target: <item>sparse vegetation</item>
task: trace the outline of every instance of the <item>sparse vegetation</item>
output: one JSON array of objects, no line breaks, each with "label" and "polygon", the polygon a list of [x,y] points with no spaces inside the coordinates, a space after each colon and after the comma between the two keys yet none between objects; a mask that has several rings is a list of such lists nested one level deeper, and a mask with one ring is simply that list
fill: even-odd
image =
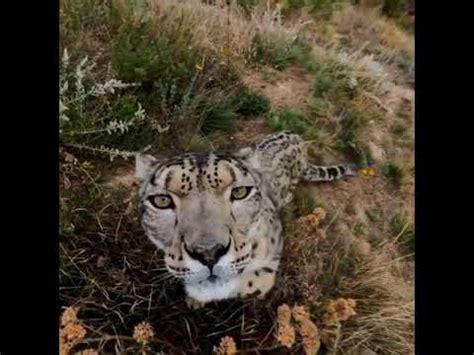
[{"label": "sparse vegetation", "polygon": [[[60,240],[60,353],[187,353],[191,354],[253,352],[313,352],[317,347],[346,355],[368,350],[378,353],[413,354],[413,287],[410,273],[415,236],[412,218],[403,211],[412,205],[413,108],[410,84],[413,80],[413,37],[397,24],[403,16],[403,1],[376,1],[373,6],[354,5],[344,0],[288,0],[279,4],[258,0],[240,0],[228,6],[224,0],[209,4],[205,1],[143,0],[131,1],[61,0],[60,11]],[[221,302],[193,312],[187,308],[180,285],[165,271],[161,255],[143,234],[136,211],[136,186],[131,158],[138,151],[147,150],[164,157],[184,151],[239,147],[262,133],[291,129],[313,143],[311,153],[319,164],[343,159],[371,169],[352,182],[303,186],[297,189],[294,201],[284,211],[285,235],[284,258],[274,291],[264,300],[247,299]],[[292,81],[306,81],[308,90],[287,90]],[[262,73],[262,82],[250,83],[244,78],[253,73]],[[290,94],[304,96],[281,105],[277,100]],[[246,128],[238,141],[236,126]]]},{"label": "sparse vegetation", "polygon": [[385,164],[383,168],[383,171],[386,177],[390,179],[392,182],[398,186],[400,186],[407,182],[408,177],[408,173],[404,167],[399,165],[395,163],[390,162],[386,164]]},{"label": "sparse vegetation", "polygon": [[235,111],[240,115],[247,117],[257,117],[266,113],[270,110],[270,100],[265,96],[251,89],[245,88],[238,96],[237,110]]},{"label": "sparse vegetation", "polygon": [[277,112],[273,113],[269,118],[269,123],[271,128],[275,131],[288,130],[299,134],[303,134],[307,133],[307,130],[311,128],[311,124],[309,122],[307,117],[302,113],[293,111],[285,110],[286,111]]},{"label": "sparse vegetation", "polygon": [[400,243],[408,252],[413,253],[415,252],[415,235],[414,231],[413,226],[405,217],[399,214],[397,214],[391,219],[390,223],[392,230],[394,236],[398,238]]}]

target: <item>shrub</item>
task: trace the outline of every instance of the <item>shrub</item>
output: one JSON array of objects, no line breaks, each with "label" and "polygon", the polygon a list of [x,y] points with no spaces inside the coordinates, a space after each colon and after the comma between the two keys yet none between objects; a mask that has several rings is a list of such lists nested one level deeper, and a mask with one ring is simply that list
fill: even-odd
[{"label": "shrub", "polygon": [[93,70],[96,64],[85,57],[75,65],[71,64],[67,50],[65,50],[61,61],[60,74],[60,99],[59,103],[60,123],[60,140],[61,144],[97,153],[104,153],[112,159],[118,156],[127,157],[134,155],[128,149],[143,148],[148,142],[144,140],[138,140],[136,136],[131,141],[135,145],[130,145],[128,141],[124,141],[124,137],[141,131],[149,122],[141,105],[134,96],[126,95],[120,95],[120,92],[135,87],[136,83],[125,83],[112,77],[104,82],[96,82]]},{"label": "shrub", "polygon": [[269,117],[268,121],[271,128],[275,131],[289,130],[289,131],[300,134],[308,134],[308,132],[311,128],[311,124],[309,122],[307,117],[303,114],[299,112],[293,111],[286,110],[274,113]]},{"label": "shrub", "polygon": [[172,80],[178,80],[182,83],[189,82],[196,71],[196,67],[202,60],[197,51],[192,47],[191,38],[189,33],[183,32],[178,41],[177,35],[173,38],[163,33],[152,33],[149,22],[145,22],[137,25],[129,23],[124,24],[117,35],[113,48],[113,63],[118,72],[121,79],[128,81],[157,81],[168,82]]},{"label": "shrub", "polygon": [[259,116],[268,112],[271,106],[270,101],[266,96],[248,88],[244,88],[238,93],[237,98],[238,102],[236,103],[237,107],[236,113],[242,116],[247,117],[254,117]]}]

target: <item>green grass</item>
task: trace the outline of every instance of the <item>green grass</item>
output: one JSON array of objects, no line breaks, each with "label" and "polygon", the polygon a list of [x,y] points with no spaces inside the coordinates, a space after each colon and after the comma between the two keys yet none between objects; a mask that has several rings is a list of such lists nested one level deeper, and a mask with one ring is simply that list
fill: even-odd
[{"label": "green grass", "polygon": [[192,47],[191,34],[184,31],[182,35],[178,36],[177,35],[171,36],[165,33],[158,33],[152,31],[151,24],[147,22],[143,22],[136,25],[129,23],[125,23],[120,29],[114,42],[113,49],[112,63],[118,72],[121,79],[132,82],[157,81],[168,82],[172,80],[179,80],[179,84],[184,85],[184,83],[189,82],[196,72],[196,65],[202,62],[202,57],[198,50]]},{"label": "green grass", "polygon": [[293,203],[292,204],[294,207],[292,211],[293,215],[293,218],[301,217],[309,214],[314,211],[317,207],[321,207],[321,203],[315,200],[310,188],[306,187],[300,187],[295,190]]},{"label": "green grass", "polygon": [[260,0],[237,0],[236,3],[236,4],[244,9],[247,14],[250,14],[253,8],[258,4]]},{"label": "green grass", "polygon": [[277,39],[270,40],[261,36],[257,35],[253,38],[254,56],[252,59],[257,64],[270,66],[280,71],[285,69],[294,64],[299,64],[305,66],[310,62],[310,47],[302,42],[296,40],[292,43],[288,43]]},{"label": "green grass", "polygon": [[366,210],[366,214],[370,221],[375,222],[379,222],[382,220],[383,216],[383,212],[381,209],[375,208],[370,208]]},{"label": "green grass", "polygon": [[[113,149],[139,150],[151,145],[154,150],[173,149],[183,149],[198,132],[208,135],[216,131],[230,131],[237,116],[235,104],[237,97],[234,88],[240,80],[233,69],[215,61],[204,61],[205,52],[194,46],[190,29],[182,25],[176,26],[175,32],[157,31],[155,25],[147,18],[141,18],[139,22],[129,7],[124,8],[112,7],[109,12],[113,14],[103,19],[103,26],[107,27],[114,33],[113,41],[103,43],[118,79],[124,82],[138,84],[134,87],[100,98],[90,95],[78,101],[71,97],[69,101],[66,96],[74,94],[69,90],[65,95],[64,100],[75,104],[67,105],[70,121],[62,123],[62,142],[77,146],[93,148],[89,152],[101,153]],[[245,114],[265,110],[265,100],[250,95],[244,97],[249,101],[240,107]],[[85,89],[92,89],[104,69],[99,61],[84,79]],[[113,120],[129,125],[126,132],[105,132],[104,128]],[[140,104],[148,116],[138,124],[130,123]],[[62,71],[62,82],[70,80],[72,85],[74,65]],[[83,131],[99,132],[85,135],[75,133]],[[167,128],[166,134],[161,133],[157,127]],[[82,28],[69,25],[70,28],[80,32]],[[74,59],[72,64],[76,65],[79,59]],[[254,108],[248,105],[258,104]]]},{"label": "green grass", "polygon": [[398,214],[391,219],[390,224],[394,237],[399,236],[399,241],[401,245],[405,248],[407,252],[414,253],[415,251],[415,234],[414,229],[412,224],[408,223],[406,219],[402,215]]},{"label": "green grass", "polygon": [[273,131],[279,131],[286,130],[303,135],[310,135],[309,131],[313,129],[313,128],[309,120],[303,113],[295,111],[287,110],[282,110],[284,111],[275,112],[270,115],[268,119],[268,122]]},{"label": "green grass", "polygon": [[397,17],[401,15],[403,7],[409,1],[405,0],[382,0],[381,3],[381,10],[384,15],[391,17]]},{"label": "green grass", "polygon": [[345,0],[285,0],[283,8],[283,13],[288,14],[295,10],[303,8],[310,8],[314,17],[328,19],[334,10],[336,5],[343,2]]},{"label": "green grass", "polygon": [[399,187],[406,183],[408,176],[408,172],[405,167],[393,162],[389,162],[383,165],[383,172],[386,177],[393,183],[397,186]]},{"label": "green grass", "polygon": [[233,129],[234,121],[236,117],[235,108],[232,104],[232,102],[227,96],[216,96],[211,97],[203,103],[203,106],[197,109],[200,111],[201,119],[199,123],[200,129],[204,134],[208,134],[217,131],[229,132]]},{"label": "green grass", "polygon": [[376,122],[384,119],[384,114],[379,106],[366,98],[364,92],[372,92],[374,83],[367,77],[362,77],[347,63],[332,55],[322,55],[315,58],[311,65],[311,71],[315,79],[313,97],[308,106],[309,112],[316,117],[317,124],[325,129],[327,135],[333,137],[329,143],[334,148],[353,157],[360,166],[367,166],[373,162],[363,138],[363,133],[370,121]]},{"label": "green grass", "polygon": [[111,11],[106,5],[98,3],[98,0],[88,0],[74,1],[66,0],[60,2],[60,20],[61,42],[62,46],[71,44],[75,41],[79,40],[84,33],[91,32],[100,37],[104,38],[108,34],[105,32],[96,31],[100,28],[110,19]]}]

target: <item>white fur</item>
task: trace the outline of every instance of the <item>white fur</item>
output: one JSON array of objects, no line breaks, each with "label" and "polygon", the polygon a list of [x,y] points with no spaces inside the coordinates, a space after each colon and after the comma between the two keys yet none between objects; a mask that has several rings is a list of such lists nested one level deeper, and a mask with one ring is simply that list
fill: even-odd
[{"label": "white fur", "polygon": [[200,302],[208,302],[226,299],[230,297],[233,291],[238,287],[238,281],[235,277],[231,279],[227,279],[225,280],[219,279],[213,282],[205,281],[201,283],[185,284],[185,288],[188,295]]},{"label": "white fur", "polygon": [[153,166],[157,164],[158,160],[154,157],[148,154],[138,153],[137,153],[135,159],[136,157],[135,164],[135,177],[141,181],[143,181],[148,175],[151,171]]}]

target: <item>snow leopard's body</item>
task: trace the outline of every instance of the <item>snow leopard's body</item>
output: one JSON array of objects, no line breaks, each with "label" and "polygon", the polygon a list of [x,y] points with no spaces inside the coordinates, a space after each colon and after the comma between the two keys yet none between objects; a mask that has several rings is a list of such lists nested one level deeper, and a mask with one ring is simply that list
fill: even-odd
[{"label": "snow leopard's body", "polygon": [[188,297],[195,302],[204,303],[217,300],[254,295],[264,296],[273,286],[283,247],[282,225],[279,216],[280,209],[291,200],[293,191],[300,180],[313,181],[330,181],[354,174],[354,170],[348,166],[338,165],[325,167],[308,164],[305,142],[296,134],[283,132],[266,137],[252,147],[243,149],[234,155],[219,154],[214,152],[184,154],[160,163],[144,155],[137,156],[137,176],[142,179],[140,194],[140,212],[142,225],[151,241],[165,252],[165,262],[169,272],[183,281]]}]

